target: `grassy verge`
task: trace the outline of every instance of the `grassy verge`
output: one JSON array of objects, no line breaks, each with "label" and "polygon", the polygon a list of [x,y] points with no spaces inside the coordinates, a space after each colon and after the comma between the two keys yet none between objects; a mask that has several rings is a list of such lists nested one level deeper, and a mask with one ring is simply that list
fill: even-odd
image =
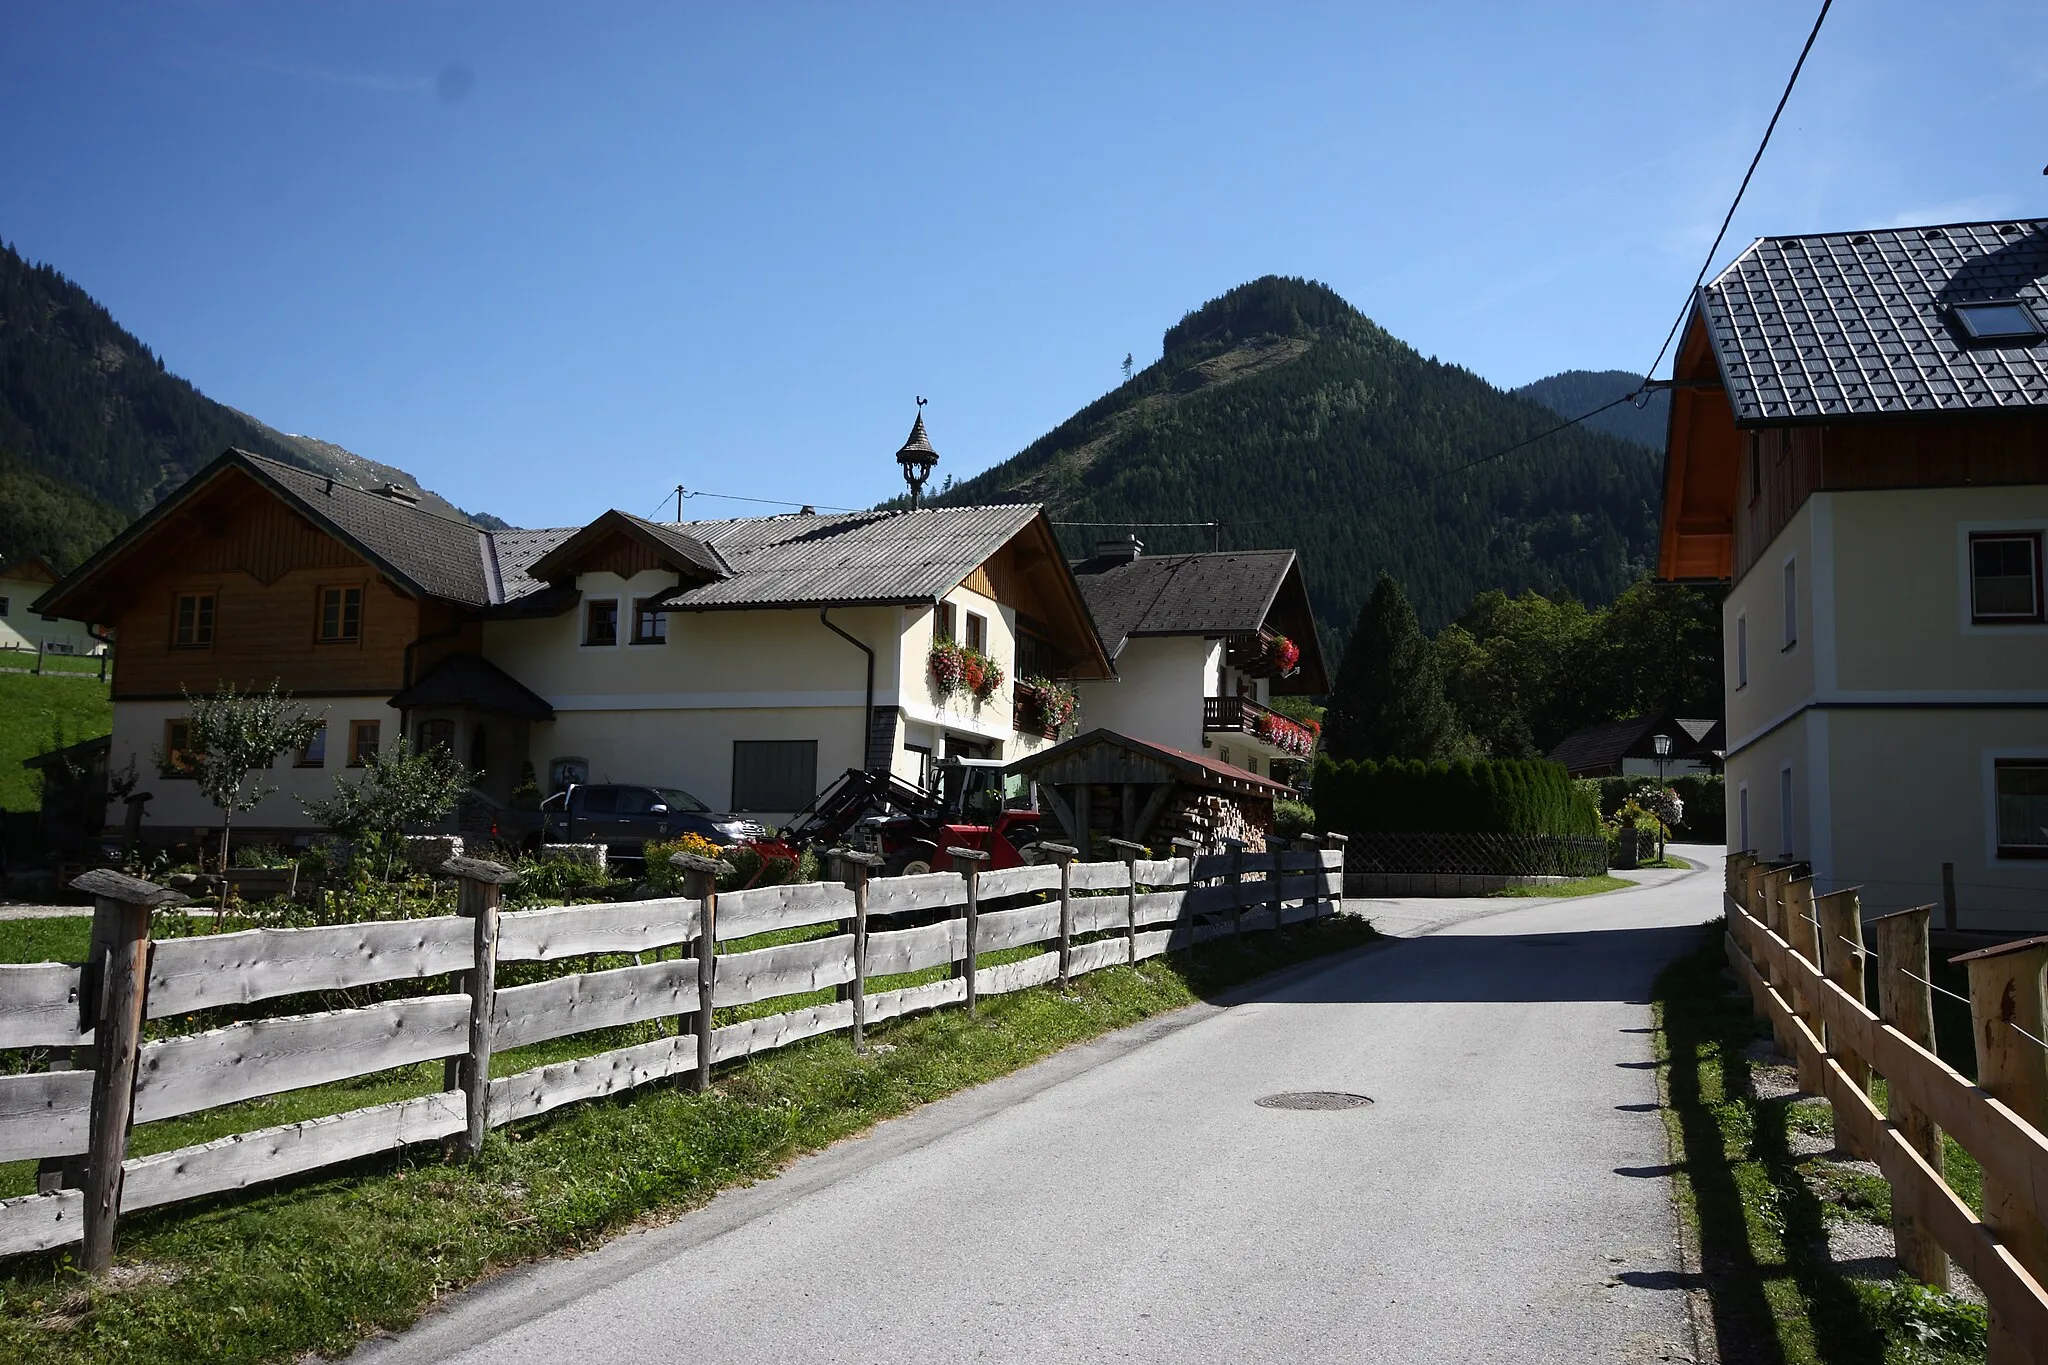
[{"label": "grassy verge", "polygon": [[[1834,1221],[1888,1222],[1890,1209],[1886,1182],[1792,1151],[1792,1134],[1828,1130],[1826,1104],[1754,1097],[1748,1048],[1769,1033],[1726,973],[1721,923],[1713,924],[1700,948],[1665,970],[1655,987],[1659,1057],[1679,1201],[1699,1251],[1722,1361],[1814,1362],[1940,1363],[1983,1360],[1985,1323],[1982,1310],[1903,1279],[1883,1283],[1844,1277],[1829,1259],[1827,1228]],[[1974,1183],[1974,1166],[1958,1170],[1959,1149],[1950,1150],[1952,1179],[1959,1190]]]},{"label": "grassy verge", "polygon": [[79,1280],[63,1257],[33,1259],[0,1270],[0,1358],[72,1362],[289,1361],[309,1351],[340,1352],[372,1332],[404,1328],[436,1299],[506,1265],[592,1244],[639,1219],[669,1215],[705,1201],[720,1188],[769,1176],[784,1162],[936,1098],[998,1076],[1078,1042],[1180,1006],[1275,969],[1364,943],[1375,936],[1362,920],[1339,918],[1202,946],[1192,969],[1178,958],[1098,971],[1075,981],[1068,992],[1040,988],[987,1000],[975,1021],[956,1008],[874,1028],[870,1054],[856,1058],[843,1035],[811,1040],[733,1067],[706,1096],[659,1086],[496,1130],[479,1161],[457,1164],[426,1148],[337,1169],[259,1194],[207,1200],[125,1222],[114,1276],[97,1287]]},{"label": "grassy verge", "polygon": [[1491,895],[1504,898],[1542,898],[1587,896],[1632,887],[1635,883],[1622,878],[1604,874],[1598,876],[1582,878],[1556,883],[1507,887]]},{"label": "grassy verge", "polygon": [[68,676],[40,677],[26,674],[0,673],[0,810],[29,811],[41,809],[41,789],[37,773],[20,767],[22,760],[66,744],[110,733],[112,716],[108,687],[96,680]]}]

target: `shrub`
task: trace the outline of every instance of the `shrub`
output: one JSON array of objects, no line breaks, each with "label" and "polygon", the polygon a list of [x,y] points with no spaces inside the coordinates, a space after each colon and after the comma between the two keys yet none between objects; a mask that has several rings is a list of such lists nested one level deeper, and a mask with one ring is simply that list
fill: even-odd
[{"label": "shrub", "polygon": [[1540,760],[1461,760],[1447,765],[1395,759],[1383,764],[1368,760],[1322,762],[1316,767],[1313,791],[1319,826],[1337,832],[1489,833],[1595,837],[1601,832],[1600,812],[1592,797],[1572,781],[1561,766]]},{"label": "shrub", "polygon": [[1289,841],[1302,834],[1312,832],[1316,826],[1316,812],[1309,804],[1280,797],[1274,804],[1274,836],[1281,841]]}]

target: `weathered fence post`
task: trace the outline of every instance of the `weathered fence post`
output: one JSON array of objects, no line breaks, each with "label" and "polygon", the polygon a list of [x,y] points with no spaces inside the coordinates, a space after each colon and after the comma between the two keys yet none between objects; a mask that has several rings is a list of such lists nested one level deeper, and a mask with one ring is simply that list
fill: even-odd
[{"label": "weathered fence post", "polygon": [[[1863,939],[1859,888],[1847,888],[1818,897],[1814,902],[1826,976],[1861,1005],[1866,1003],[1865,949]],[[1863,1094],[1869,1094],[1871,1073],[1870,1061],[1847,1046],[1847,1040],[1828,1034],[1826,1047]],[[1875,1159],[1877,1153],[1866,1150],[1855,1129],[1845,1124],[1838,1109],[1834,1111],[1834,1134],[1837,1148],[1858,1159]],[[1819,998],[1813,1004],[1818,1015]]]},{"label": "weathered fence post", "polygon": [[184,902],[184,896],[108,869],[94,869],[71,881],[70,886],[95,898],[94,947],[99,990],[95,1034],[95,1062],[90,1111],[81,1268],[96,1275],[110,1268],[121,1197],[122,1167],[126,1155],[143,1020],[150,945],[150,914],[152,906]]},{"label": "weathered fence post", "polygon": [[1069,983],[1072,948],[1073,916],[1071,893],[1071,868],[1078,851],[1074,846],[1042,841],[1039,845],[1040,851],[1058,864],[1060,871],[1059,900],[1060,904],[1058,962],[1058,983],[1064,990]]},{"label": "weathered fence post", "polygon": [[1232,939],[1240,938],[1242,934],[1243,867],[1245,846],[1242,840],[1225,838],[1222,842],[1228,847],[1231,859],[1230,870],[1227,875],[1228,883],[1232,889]]},{"label": "weathered fence post", "polygon": [[[1320,903],[1323,899],[1321,894],[1322,872],[1319,856],[1311,874],[1311,887],[1315,893],[1303,899],[1311,920],[1321,915]],[[1293,851],[1311,854],[1319,853],[1319,838],[1311,832],[1297,835],[1293,843]]]},{"label": "weathered fence post", "polygon": [[494,1025],[495,963],[500,902],[503,886],[517,882],[519,874],[495,862],[458,856],[441,865],[440,874],[458,880],[458,913],[473,922],[474,967],[463,976],[470,1003],[468,1049],[457,1069],[457,1081],[465,1096],[466,1126],[460,1149],[470,1158],[480,1154],[488,1126],[488,1106]]},{"label": "weathered fence post", "polygon": [[1126,962],[1136,963],[1136,911],[1137,883],[1134,864],[1140,857],[1149,855],[1149,851],[1144,845],[1126,840],[1112,838],[1107,840],[1108,844],[1122,854],[1127,871],[1126,900]]},{"label": "weathered fence post", "polygon": [[853,891],[854,911],[852,922],[854,977],[842,999],[850,1000],[853,1006],[852,1045],[857,1055],[864,1051],[868,884],[874,868],[885,862],[881,856],[861,850],[834,849],[831,856],[836,860],[841,881]]},{"label": "weathered fence post", "polygon": [[[1967,967],[1979,1085],[2038,1131],[2048,1131],[2048,1050],[2038,1041],[2048,1037],[2048,1002],[2044,1002],[2044,973],[2048,973],[2048,937],[2037,937],[1957,956],[1950,961]],[[2048,1228],[2035,1213],[2031,1191],[2006,1184],[1987,1169],[1982,1179],[1983,1221],[2037,1282],[2048,1280]],[[2025,1344],[2002,1325],[1994,1309],[1991,1318],[1987,1360],[1992,1365],[2032,1359]]]},{"label": "weathered fence post", "polygon": [[[1780,932],[1794,954],[1818,972],[1822,961],[1814,884],[1809,877],[1789,879],[1782,888],[1780,903]],[[1784,989],[1796,1012],[1818,1042],[1825,1038],[1824,1020],[1820,1010],[1818,982],[1792,965],[1787,971]],[[1825,1064],[1820,1055],[1794,1050],[1801,1091],[1816,1095],[1824,1093]]]},{"label": "weathered fence post", "polygon": [[[1931,1053],[1936,1049],[1932,1002],[1929,936],[1933,909],[1931,904],[1875,918],[1880,1019]],[[1892,1220],[1898,1259],[1903,1269],[1926,1284],[1945,1291],[1950,1285],[1950,1259],[1924,1226],[1895,1200]],[[1900,1097],[1898,1086],[1887,1086],[1887,1114],[1907,1141],[1939,1176],[1945,1176],[1945,1153],[1940,1130],[1925,1113]]]},{"label": "weathered fence post", "polygon": [[1284,927],[1284,875],[1285,853],[1284,846],[1276,846],[1269,841],[1265,856],[1270,859],[1272,865],[1268,875],[1269,880],[1268,899],[1274,914],[1274,928],[1276,932]]},{"label": "weathered fence post", "polygon": [[1175,920],[1176,925],[1184,918],[1187,926],[1188,940],[1186,949],[1190,965],[1193,961],[1195,945],[1196,915],[1187,908],[1196,881],[1195,872],[1196,861],[1200,855],[1200,846],[1196,841],[1182,837],[1174,837],[1170,842],[1170,848],[1176,850],[1189,862],[1189,873],[1187,885],[1183,892],[1180,915]]},{"label": "weathered fence post", "polygon": [[[1346,857],[1349,835],[1327,832],[1322,835],[1322,842],[1335,850],[1340,857],[1336,870],[1336,895],[1328,898],[1332,914],[1341,913],[1345,893],[1344,888],[1346,873]],[[1327,890],[1329,869],[1318,869],[1324,880],[1322,889]]]},{"label": "weathered fence post", "polygon": [[[1774,868],[1765,870],[1751,884],[1752,914],[1770,933],[1782,937],[1782,920],[1780,912],[1780,898],[1783,885],[1789,878],[1789,869]],[[1766,940],[1756,944],[1753,955],[1763,980],[1786,995],[1790,994],[1785,970],[1778,961],[1775,947]],[[1780,1054],[1788,1057],[1797,1056],[1792,1041],[1774,1014],[1766,1014],[1770,1018],[1775,1048]]]},{"label": "weathered fence post", "polygon": [[970,1017],[974,1016],[978,1003],[977,958],[978,954],[978,883],[981,864],[990,860],[990,854],[979,849],[947,848],[947,852],[961,870],[966,882],[963,958],[961,964],[965,984],[967,1010]]},{"label": "weathered fence post", "polygon": [[679,852],[671,855],[670,862],[684,872],[684,895],[699,902],[700,916],[697,944],[699,998],[695,1031],[697,1035],[697,1064],[689,1083],[691,1089],[700,1093],[710,1090],[712,1065],[716,931],[716,877],[733,869],[723,860]]}]

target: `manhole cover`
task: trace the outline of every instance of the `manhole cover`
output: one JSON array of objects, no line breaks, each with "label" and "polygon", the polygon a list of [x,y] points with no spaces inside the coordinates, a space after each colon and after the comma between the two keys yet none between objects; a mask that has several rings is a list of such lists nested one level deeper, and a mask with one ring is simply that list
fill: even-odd
[{"label": "manhole cover", "polygon": [[1343,1092],[1313,1091],[1274,1094],[1257,1099],[1255,1103],[1261,1107],[1296,1110],[1340,1110],[1366,1107],[1375,1102],[1367,1095]]}]

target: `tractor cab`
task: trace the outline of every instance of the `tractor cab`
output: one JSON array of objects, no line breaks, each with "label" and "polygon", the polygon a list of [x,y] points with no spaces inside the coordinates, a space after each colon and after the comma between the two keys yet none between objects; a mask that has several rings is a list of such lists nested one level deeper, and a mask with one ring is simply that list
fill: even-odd
[{"label": "tractor cab", "polygon": [[936,767],[936,811],[929,815],[899,815],[879,822],[876,829],[888,873],[897,876],[953,868],[953,861],[944,851],[951,846],[988,851],[990,870],[1039,861],[1037,846],[1040,818],[1030,782],[1006,774],[1001,760],[950,757]]}]

